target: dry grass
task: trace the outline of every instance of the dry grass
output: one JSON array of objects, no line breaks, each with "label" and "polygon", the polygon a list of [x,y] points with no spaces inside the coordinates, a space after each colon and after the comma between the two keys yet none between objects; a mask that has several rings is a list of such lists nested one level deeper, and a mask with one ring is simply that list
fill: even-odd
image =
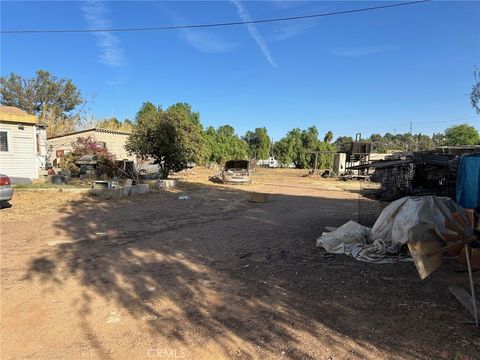
[{"label": "dry grass", "polygon": [[86,195],[80,193],[55,191],[14,191],[13,197],[10,202],[12,206],[9,208],[1,210],[1,223],[15,221],[28,221],[41,216],[55,213],[60,209],[64,208],[70,203],[79,200]]},{"label": "dry grass", "polygon": [[[209,177],[217,174],[218,170],[213,170],[203,167],[196,167],[195,169],[179,173],[175,177],[186,183],[188,190],[188,184],[203,184],[219,188],[232,189],[243,191],[258,191],[272,193],[285,190],[282,186],[308,191],[313,190],[324,191],[322,190],[356,193],[360,191],[362,186],[376,186],[376,184],[367,184],[356,181],[343,181],[332,178],[325,178],[308,176],[308,170],[294,169],[279,169],[257,168],[253,175],[253,184],[245,185],[227,185],[210,182]],[[11,202],[12,208],[2,210],[1,222],[8,222],[18,220],[29,220],[44,215],[53,213],[66,206],[83,198],[87,200],[85,194],[72,192],[62,192],[62,190],[36,191],[32,188],[27,191],[15,191]],[[173,193],[180,190],[172,189]]]},{"label": "dry grass", "polygon": [[[273,184],[277,185],[294,185],[300,187],[310,187],[318,190],[341,191],[351,191],[360,192],[361,188],[366,185],[364,182],[354,181],[345,181],[334,178],[326,178],[309,176],[309,170],[301,169],[286,169],[280,168],[274,169],[257,167],[253,173],[253,183],[250,185],[231,185],[215,184],[209,181],[209,177],[218,174],[218,170],[213,170],[203,167],[197,167],[193,170],[177,175],[182,181],[212,185],[223,187],[229,187],[234,186],[235,188],[244,189],[247,191],[266,190]],[[368,184],[369,187],[373,187],[378,186],[375,184]]]}]

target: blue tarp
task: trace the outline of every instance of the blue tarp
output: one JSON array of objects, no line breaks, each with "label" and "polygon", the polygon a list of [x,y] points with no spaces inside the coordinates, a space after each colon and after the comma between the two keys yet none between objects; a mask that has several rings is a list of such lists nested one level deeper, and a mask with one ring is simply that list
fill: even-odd
[{"label": "blue tarp", "polygon": [[480,207],[480,155],[474,155],[472,156],[464,156],[460,158],[459,169],[457,177],[456,197],[458,204],[465,208],[476,208]]}]

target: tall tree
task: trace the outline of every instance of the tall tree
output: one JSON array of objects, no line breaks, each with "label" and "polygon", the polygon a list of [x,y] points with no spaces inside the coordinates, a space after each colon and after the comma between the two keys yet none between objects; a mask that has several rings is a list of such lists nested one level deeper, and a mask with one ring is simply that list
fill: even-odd
[{"label": "tall tree", "polygon": [[152,103],[144,103],[137,115],[137,125],[129,138],[125,147],[131,154],[135,154],[143,158],[153,158],[159,165],[161,173],[164,178],[168,177],[170,171],[178,171],[184,169],[189,162],[200,162],[204,149],[204,140],[200,125],[195,123],[190,117],[190,114],[186,107],[174,105],[164,110],[160,107],[150,106]]},{"label": "tall tree", "polygon": [[[302,130],[298,128],[292,129],[286,136],[275,143],[275,154],[280,163],[284,165],[292,164],[293,163],[296,168],[309,168],[314,167],[315,157],[317,156],[312,152],[328,152],[335,151],[335,146],[326,142],[323,142],[318,139],[318,129],[313,125],[306,130]],[[326,153],[322,154],[320,153],[318,158],[319,162],[317,164],[319,168],[331,166],[332,159],[332,155]]]},{"label": "tall tree", "polygon": [[206,157],[208,161],[212,161],[221,164],[232,159],[246,159],[248,156],[248,146],[246,142],[235,134],[235,131],[233,127],[229,125],[223,125],[216,130],[212,127],[207,128],[205,132],[205,137],[207,145],[208,153]]},{"label": "tall tree", "polygon": [[333,141],[333,136],[334,136],[332,131],[328,131],[325,135],[324,138],[324,142],[331,143],[332,139]]},{"label": "tall tree", "polygon": [[170,107],[171,110],[180,112],[186,115],[190,122],[194,123],[193,124],[202,128],[202,126],[200,120],[200,116],[199,112],[196,112],[192,111],[191,105],[187,103],[176,103]]},{"label": "tall tree", "polygon": [[70,79],[58,78],[47,71],[43,70],[38,70],[33,78],[27,79],[22,78],[20,75],[13,73],[5,77],[0,77],[0,102],[4,105],[17,107],[29,113],[37,116],[39,121],[47,126],[47,136],[54,136],[74,131],[80,120],[80,113],[85,103],[80,91],[73,83]]},{"label": "tall tree", "polygon": [[444,142],[445,138],[445,135],[442,133],[434,133],[432,136],[432,140],[435,148],[436,147],[441,146]]},{"label": "tall tree", "polygon": [[429,150],[435,148],[435,143],[432,137],[422,134],[418,133],[420,134],[415,135],[415,143],[416,149],[420,151],[425,150]]},{"label": "tall tree", "polygon": [[472,87],[470,95],[471,104],[474,109],[476,110],[477,114],[480,114],[480,70],[479,68],[475,68],[474,73],[474,77],[476,82]]},{"label": "tall tree", "polygon": [[267,133],[267,129],[264,127],[260,128],[257,128],[253,131],[247,131],[245,135],[241,138],[248,144],[249,151],[248,149],[250,159],[251,158],[262,159],[266,159],[269,157],[271,144],[271,140]]},{"label": "tall tree", "polygon": [[465,124],[461,124],[463,125],[458,125],[450,127],[445,130],[445,145],[455,146],[456,145],[475,145],[480,144],[480,137],[478,131],[472,126]]},{"label": "tall tree", "polygon": [[95,127],[99,128],[108,129],[112,130],[125,131],[129,132],[133,130],[134,126],[133,122],[129,119],[125,119],[123,122],[114,117],[112,117],[112,118],[100,120],[96,122]]},{"label": "tall tree", "polygon": [[142,104],[138,112],[137,113],[135,118],[136,122],[140,124],[143,121],[151,120],[151,119],[156,117],[161,109],[161,107],[159,106],[155,106],[152,102],[148,101]]},{"label": "tall tree", "polygon": [[337,138],[333,144],[334,145],[336,146],[337,151],[342,152],[346,152],[350,150],[350,145],[353,141],[353,138],[350,136],[341,136]]}]

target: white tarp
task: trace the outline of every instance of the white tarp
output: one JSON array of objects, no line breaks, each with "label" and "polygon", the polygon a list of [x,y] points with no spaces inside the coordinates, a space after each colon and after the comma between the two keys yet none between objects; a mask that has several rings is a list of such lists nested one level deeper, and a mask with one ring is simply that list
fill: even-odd
[{"label": "white tarp", "polygon": [[394,262],[399,260],[400,248],[410,240],[417,241],[424,241],[436,239],[442,241],[441,233],[448,232],[445,228],[445,219],[451,219],[453,213],[458,212],[466,221],[466,216],[464,210],[450,198],[430,196],[412,196],[399,199],[391,203],[383,210],[372,228],[365,227],[351,220],[331,233],[323,233],[321,237],[317,239],[317,247],[323,247],[328,252],[348,255],[362,261],[382,263]]}]

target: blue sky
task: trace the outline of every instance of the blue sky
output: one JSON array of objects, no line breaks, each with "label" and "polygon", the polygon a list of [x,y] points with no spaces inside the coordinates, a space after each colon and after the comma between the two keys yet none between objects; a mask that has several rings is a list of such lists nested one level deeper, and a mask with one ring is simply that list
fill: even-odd
[{"label": "blue sky", "polygon": [[[38,69],[45,69],[60,77],[71,78],[89,101],[90,114],[97,117],[133,118],[140,105],[147,100],[166,106],[178,102],[188,102],[200,113],[203,125],[232,124],[239,134],[259,126],[266,126],[276,140],[292,128],[316,125],[321,135],[331,129],[335,136],[392,132],[407,132],[412,121],[413,131],[431,134],[457,123],[468,123],[480,128],[480,119],[469,104],[468,93],[474,81],[474,65],[480,66],[480,2],[434,1],[416,5],[315,19],[234,27],[150,32],[59,34],[1,34],[1,75],[15,72],[29,78]],[[139,27],[233,21],[337,11],[394,3],[374,1],[297,2],[279,1],[146,2],[134,1],[83,2],[3,2],[1,8],[1,30],[36,29]]]}]

